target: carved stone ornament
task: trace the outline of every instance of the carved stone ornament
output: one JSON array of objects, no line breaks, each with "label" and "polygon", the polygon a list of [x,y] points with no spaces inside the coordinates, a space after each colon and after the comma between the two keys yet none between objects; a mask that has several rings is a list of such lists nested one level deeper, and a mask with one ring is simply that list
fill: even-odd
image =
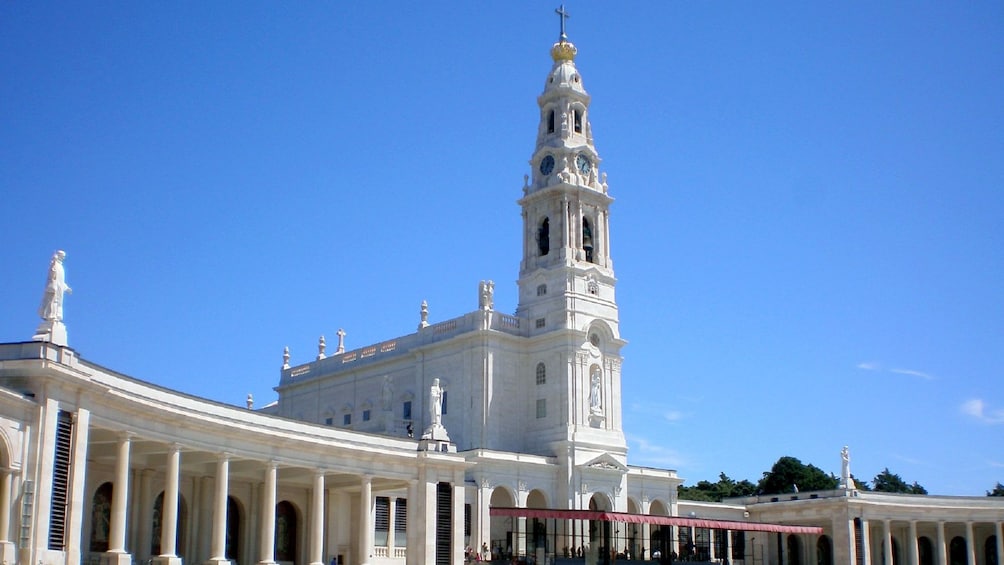
[{"label": "carved stone ornament", "polygon": [[518,491],[522,492],[526,492],[528,490],[526,481],[522,480],[520,480],[517,485]]},{"label": "carved stone ornament", "polygon": [[487,477],[482,477],[480,483],[480,487],[483,489],[489,489],[491,486],[490,482]]}]

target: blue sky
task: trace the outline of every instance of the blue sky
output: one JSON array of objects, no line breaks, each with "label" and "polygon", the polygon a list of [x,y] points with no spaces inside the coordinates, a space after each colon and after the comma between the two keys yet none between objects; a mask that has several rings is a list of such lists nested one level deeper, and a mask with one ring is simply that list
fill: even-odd
[{"label": "blue sky", "polygon": [[[611,239],[625,348],[624,411],[632,464],[674,467],[690,484],[719,474],[756,481],[783,454],[839,474],[841,446],[850,445],[854,475],[869,480],[885,467],[936,494],[982,494],[1004,478],[1004,6],[1000,2],[656,3],[567,2],[569,34],[591,103],[591,122],[612,195]],[[0,341],[30,339],[50,255],[65,248],[69,342],[83,357],[135,377],[217,400],[239,404],[250,391],[260,404],[274,399],[283,346],[290,346],[294,363],[312,359],[318,337],[345,328],[350,349],[414,331],[424,299],[434,323],[476,308],[478,280],[495,279],[497,309],[514,311],[520,247],[518,199],[537,127],[537,99],[551,64],[548,52],[558,33],[554,6],[538,2],[432,3],[0,3]]]}]

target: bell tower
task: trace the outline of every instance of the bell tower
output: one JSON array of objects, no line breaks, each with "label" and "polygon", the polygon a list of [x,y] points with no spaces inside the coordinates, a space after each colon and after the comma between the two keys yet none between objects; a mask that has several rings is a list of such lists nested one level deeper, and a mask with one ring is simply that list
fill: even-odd
[{"label": "bell tower", "polygon": [[[627,448],[621,420],[621,348],[625,343],[620,336],[609,226],[609,210],[613,200],[607,193],[606,175],[600,172],[601,161],[594,144],[589,115],[590,98],[574,60],[578,51],[564,34],[564,12],[562,8],[562,33],[551,49],[553,64],[538,100],[540,114],[535,146],[529,162],[532,174],[526,175],[520,204],[523,222],[523,250],[518,283],[519,299],[516,315],[528,325],[529,347],[528,371],[536,367],[538,386],[546,374],[546,386],[537,387],[538,398],[546,396],[549,417],[553,401],[555,418],[542,419],[539,427],[531,425],[532,436],[539,442],[533,451],[550,452],[566,462],[569,474],[584,465],[625,465]],[[570,508],[578,505],[569,498]]]}]

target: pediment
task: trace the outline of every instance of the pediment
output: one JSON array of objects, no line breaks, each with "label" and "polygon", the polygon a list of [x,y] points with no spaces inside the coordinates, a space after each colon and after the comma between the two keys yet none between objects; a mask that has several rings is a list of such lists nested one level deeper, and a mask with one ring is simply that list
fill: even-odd
[{"label": "pediment", "polygon": [[594,470],[621,473],[626,473],[629,469],[609,454],[604,453],[589,461],[579,466],[584,470]]}]

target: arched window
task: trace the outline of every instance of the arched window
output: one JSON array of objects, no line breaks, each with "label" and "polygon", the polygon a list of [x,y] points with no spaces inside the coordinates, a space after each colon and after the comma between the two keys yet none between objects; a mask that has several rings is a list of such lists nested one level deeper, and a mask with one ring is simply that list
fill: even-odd
[{"label": "arched window", "polygon": [[964,565],[968,564],[967,546],[966,540],[960,536],[956,536],[949,542],[949,565]]},{"label": "arched window", "polygon": [[239,505],[234,497],[228,495],[227,502],[226,533],[225,546],[225,555],[227,559],[238,562],[240,543],[240,533],[241,529]]},{"label": "arched window", "polygon": [[933,544],[930,538],[923,536],[918,539],[918,553],[920,565],[934,565],[934,553]]},{"label": "arched window", "polygon": [[[163,525],[164,492],[162,491],[155,499],[152,518],[151,555],[158,556],[162,554],[161,537]],[[177,516],[176,529],[175,550],[180,555],[181,548],[184,548],[182,535],[186,528],[187,516],[187,508],[183,497],[179,495],[177,503]]]},{"label": "arched window", "polygon": [[92,520],[90,542],[90,552],[106,552],[109,548],[110,515],[113,492],[113,483],[105,482],[96,490],[92,500]]},{"label": "arched window", "polygon": [[575,109],[573,114],[574,118],[574,133],[582,133],[582,113],[580,109]]},{"label": "arched window", "polygon": [[817,541],[817,560],[820,565],[833,565],[833,556],[832,543],[829,537],[823,534]]},{"label": "arched window", "polygon": [[984,560],[987,565],[999,565],[996,549],[996,541],[997,539],[996,534],[988,537],[985,543],[985,556]]},{"label": "arched window", "polygon": [[593,245],[592,228],[591,223],[588,218],[583,217],[582,222],[582,243],[586,258],[586,261],[593,262]]},{"label": "arched window", "polygon": [[545,217],[538,228],[537,235],[537,241],[539,253],[540,256],[546,256],[549,252],[549,219]]},{"label": "arched window", "polygon": [[282,501],[276,505],[275,538],[275,559],[280,562],[285,561],[292,562],[296,561],[297,517],[295,508],[289,501]]},{"label": "arched window", "polygon": [[539,362],[536,367],[536,385],[542,385],[546,383],[546,368],[544,362]]},{"label": "arched window", "polygon": [[545,284],[541,284],[537,286],[536,291],[537,296],[543,296],[547,294],[547,285]]},{"label": "arched window", "polygon": [[547,127],[547,133],[554,133],[555,129],[555,112],[553,109],[548,112]]},{"label": "arched window", "polygon": [[789,565],[801,565],[801,546],[799,538],[794,534],[790,534],[787,538],[788,562]]}]

